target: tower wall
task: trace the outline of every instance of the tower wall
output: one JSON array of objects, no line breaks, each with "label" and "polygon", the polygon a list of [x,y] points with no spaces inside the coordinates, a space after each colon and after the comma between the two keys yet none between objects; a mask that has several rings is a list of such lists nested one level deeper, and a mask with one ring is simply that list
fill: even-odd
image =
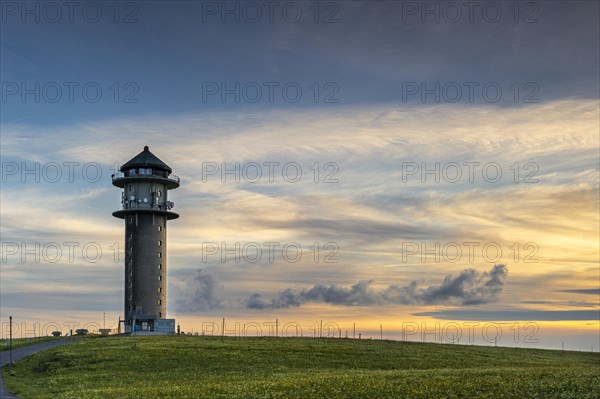
[{"label": "tower wall", "polygon": [[140,209],[165,210],[167,201],[168,191],[166,184],[155,181],[134,180],[125,185],[122,198],[122,202],[125,209]]},{"label": "tower wall", "polygon": [[166,317],[167,245],[167,219],[165,215],[150,213],[130,213],[125,218],[125,308],[126,322],[134,318],[157,319]]}]

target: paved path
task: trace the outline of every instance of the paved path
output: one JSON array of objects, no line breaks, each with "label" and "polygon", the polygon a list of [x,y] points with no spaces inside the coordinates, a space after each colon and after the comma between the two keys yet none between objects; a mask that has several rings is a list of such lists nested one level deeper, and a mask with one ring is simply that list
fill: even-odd
[{"label": "paved path", "polygon": [[[12,358],[13,362],[40,351],[66,344],[71,342],[71,339],[63,339],[57,340],[49,341],[18,348],[12,350]],[[17,399],[16,396],[5,390],[2,380],[2,374],[0,371],[0,399]],[[0,368],[3,367],[9,363],[9,351],[2,351],[0,354]]]}]

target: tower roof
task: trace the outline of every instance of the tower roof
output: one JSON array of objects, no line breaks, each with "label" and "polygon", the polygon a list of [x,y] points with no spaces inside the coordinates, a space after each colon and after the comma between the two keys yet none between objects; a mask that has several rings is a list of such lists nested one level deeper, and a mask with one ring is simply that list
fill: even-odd
[{"label": "tower roof", "polygon": [[149,151],[149,147],[145,146],[143,151],[127,162],[119,169],[122,171],[135,167],[151,167],[166,170],[170,173],[172,172],[172,169],[166,164],[152,153]]}]

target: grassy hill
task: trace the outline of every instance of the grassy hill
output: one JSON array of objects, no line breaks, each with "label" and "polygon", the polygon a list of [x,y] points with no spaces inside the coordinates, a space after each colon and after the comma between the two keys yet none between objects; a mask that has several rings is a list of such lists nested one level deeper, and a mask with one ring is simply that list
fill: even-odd
[{"label": "grassy hill", "polygon": [[126,337],[86,338],[72,344],[42,352],[19,362],[13,369],[4,369],[5,384],[23,398],[120,398],[326,398],[600,398],[600,354],[577,352],[364,340],[293,338],[227,338],[223,341],[215,337],[135,337]]}]

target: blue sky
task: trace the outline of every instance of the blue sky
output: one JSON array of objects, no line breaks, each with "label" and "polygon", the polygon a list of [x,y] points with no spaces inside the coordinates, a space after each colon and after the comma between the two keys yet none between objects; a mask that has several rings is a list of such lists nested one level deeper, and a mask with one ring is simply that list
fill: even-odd
[{"label": "blue sky", "polygon": [[[515,24],[515,7],[499,2],[502,17],[495,24],[485,20],[493,17],[491,8],[476,7],[473,12],[473,23],[469,22],[469,8],[461,7],[462,16],[456,23],[446,22],[453,18],[453,11],[432,2],[429,7],[439,7],[440,23],[435,23],[435,15],[426,15],[426,22],[422,23],[421,5],[414,15],[406,10],[408,2],[334,2],[335,6],[321,5],[319,17],[330,22],[314,23],[315,11],[310,2],[291,3],[303,11],[299,22],[287,22],[283,14],[283,5],[274,8],[272,24],[268,18],[268,8],[261,7],[262,19],[251,24],[252,14],[238,2],[167,2],[153,1],[129,7],[123,2],[119,9],[121,23],[114,23],[115,9],[105,3],[97,3],[102,15],[94,24],[91,17],[84,17],[83,6],[73,11],[73,23],[69,22],[68,8],[63,7],[58,23],[44,22],[52,19],[52,10],[39,6],[39,23],[35,23],[35,15],[23,14],[25,6],[3,16],[6,20],[2,34],[2,64],[3,82],[58,82],[64,88],[63,100],[53,104],[46,102],[33,106],[33,96],[23,104],[18,95],[9,97],[3,104],[3,121],[24,120],[37,125],[59,124],[128,115],[167,114],[232,108],[237,105],[256,109],[293,106],[278,95],[273,103],[265,102],[236,104],[231,95],[224,104],[214,96],[203,103],[202,94],[203,82],[226,82],[228,86],[250,82],[298,82],[303,88],[303,98],[294,107],[324,106],[313,102],[309,85],[334,82],[339,88],[337,105],[327,104],[328,108],[352,104],[394,103],[402,101],[403,82],[457,83],[467,91],[462,82],[476,82],[481,84],[474,92],[475,102],[486,103],[481,97],[481,87],[488,82],[497,82],[504,91],[498,105],[514,106],[512,84],[534,82],[540,91],[531,98],[548,101],[564,98],[597,98],[598,48],[597,4],[593,2],[544,2],[531,9],[522,4],[519,8],[521,22]],[[98,103],[87,103],[80,90],[87,82],[97,82],[104,92]],[[138,103],[114,103],[114,82],[136,84],[135,88],[119,88],[123,95],[130,94]],[[240,22],[236,24],[236,14],[227,14],[223,24],[219,10],[238,5]],[[73,104],[69,102],[65,82],[78,82]],[[216,15],[211,14],[207,3],[217,8]],[[407,100],[420,102],[420,95],[414,95]],[[429,95],[427,103],[436,101]],[[533,88],[521,91],[527,95]]]},{"label": "blue sky", "polygon": [[[582,351],[598,345],[598,184],[599,5],[592,1],[515,3],[503,2],[483,2],[471,14],[462,4],[460,19],[446,3],[427,2],[439,15],[423,13],[423,2],[359,1],[323,2],[316,11],[313,2],[280,2],[269,21],[269,9],[258,2],[119,2],[117,16],[112,2],[84,2],[70,14],[62,7],[59,18],[43,3],[23,3],[3,2],[0,45],[2,93],[0,116],[2,167],[2,322],[10,312],[25,320],[93,320],[104,311],[114,320],[122,310],[122,261],[112,256],[122,239],[122,224],[110,214],[119,207],[119,191],[110,184],[110,173],[147,146],[182,178],[182,186],[171,194],[181,218],[169,226],[169,314],[198,331],[202,322],[226,316],[243,321],[282,318],[308,323],[321,316],[344,326],[357,319],[368,332],[382,322],[397,334],[403,322],[472,320],[527,321],[540,324],[540,347],[555,347],[566,335]],[[299,262],[220,258],[220,254],[203,257],[210,243],[231,247],[270,242],[299,243],[305,254]],[[53,260],[49,242],[67,250],[66,242],[99,245],[104,256],[96,263],[76,251],[73,259]],[[421,252],[457,249],[464,252],[455,262],[449,252],[440,261]],[[281,173],[284,165],[303,170],[297,183]],[[223,165],[234,169],[238,162],[241,179],[220,176]],[[260,164],[263,177],[257,183],[243,173]],[[33,249],[39,243],[39,262],[31,254],[22,259],[23,243]],[[502,256],[482,254],[482,248],[501,247]],[[258,5],[262,18],[254,24],[252,7]],[[268,180],[268,164],[277,165],[273,181]],[[494,274],[495,264],[505,264],[507,273]],[[319,263],[314,258],[313,243],[320,243]],[[477,245],[473,260],[466,255],[470,245]],[[337,263],[323,263],[323,257],[331,253]],[[207,174],[209,165],[219,167],[217,174]],[[225,6],[235,13],[220,15]],[[439,171],[422,175],[424,168]],[[293,23],[296,10],[303,15]]]}]

